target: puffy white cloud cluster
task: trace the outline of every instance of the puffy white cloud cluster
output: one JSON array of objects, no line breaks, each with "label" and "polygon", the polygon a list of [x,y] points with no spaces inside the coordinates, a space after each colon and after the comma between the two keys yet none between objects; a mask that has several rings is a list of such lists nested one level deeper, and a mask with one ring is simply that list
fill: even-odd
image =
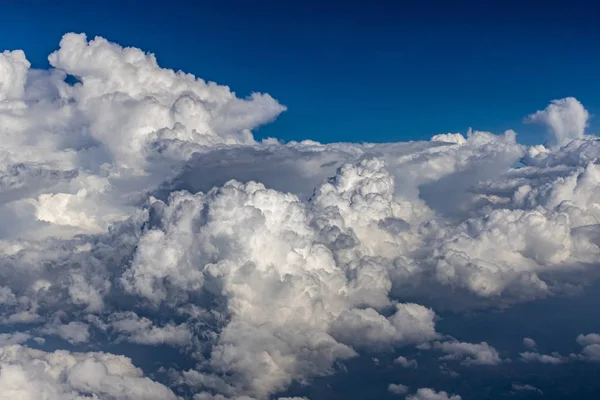
[{"label": "puffy white cloud cluster", "polygon": [[[194,367],[163,366],[173,383],[197,399],[268,398],[293,384],[335,372],[337,363],[362,352],[387,351],[403,346],[427,345],[464,364],[495,365],[503,361],[489,344],[442,340],[436,329],[436,309],[499,307],[564,292],[587,283],[594,276],[600,249],[599,141],[584,134],[589,114],[576,99],[562,99],[528,118],[549,125],[559,146],[522,146],[512,130],[499,135],[478,131],[435,135],[431,141],[381,144],[255,141],[251,130],[277,117],[286,108],[264,93],[240,99],[229,88],[159,66],[154,55],[83,35],[67,34],[50,58],[51,70],[33,70],[22,51],[0,53],[0,327],[13,333],[0,333],[3,373],[0,377],[0,393],[24,393],[23,398],[77,398],[92,394],[100,398],[176,398],[171,390],[142,376],[127,358],[99,353],[43,352],[19,346],[34,337],[40,345],[46,336],[86,351],[98,343],[175,347]],[[443,392],[420,388],[410,399],[461,399]],[[585,336],[582,353],[592,360],[597,344]],[[523,352],[524,360],[550,360],[550,356]],[[416,361],[400,357],[394,362],[405,367],[416,367]]]},{"label": "puffy white cloud cluster", "polygon": [[0,400],[20,399],[27,400],[40,399],[55,400],[112,399],[135,400],[175,400],[180,399],[170,389],[143,376],[141,370],[135,367],[127,357],[104,353],[73,353],[62,350],[49,353],[17,345],[0,347]]},{"label": "puffy white cloud cluster", "polygon": [[[269,96],[256,93],[246,99],[238,99],[228,87],[206,82],[191,75],[158,67],[155,56],[134,48],[124,48],[99,37],[89,41],[84,34],[66,34],[60,42],[60,48],[48,57],[53,69],[46,71],[32,70],[22,51],[6,52],[0,56],[0,118],[3,128],[0,158],[3,172],[0,186],[3,196],[3,213],[9,213],[22,224],[36,225],[43,230],[51,225],[50,234],[71,234],[81,232],[98,232],[107,228],[109,223],[126,217],[145,190],[162,182],[170,173],[170,169],[189,158],[192,153],[209,147],[255,143],[250,130],[274,118],[286,109]],[[75,77],[79,82],[71,86],[63,80],[68,75]],[[12,233],[21,236],[27,233],[13,228]]]},{"label": "puffy white cloud cluster", "polygon": [[588,125],[589,113],[579,101],[571,96],[563,99],[554,100],[546,108],[528,116],[524,121],[528,123],[537,123],[547,126],[554,145],[564,145],[575,139],[583,138],[585,129]]}]

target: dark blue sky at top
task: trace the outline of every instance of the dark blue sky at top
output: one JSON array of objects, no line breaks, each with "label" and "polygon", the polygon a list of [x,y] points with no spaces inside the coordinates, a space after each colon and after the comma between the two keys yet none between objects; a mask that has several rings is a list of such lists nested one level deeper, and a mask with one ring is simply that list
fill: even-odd
[{"label": "dark blue sky at top", "polygon": [[[521,124],[525,115],[545,107],[550,100],[570,96],[578,98],[593,115],[600,113],[600,47],[600,6],[574,2],[493,1],[489,2],[344,1],[233,1],[70,1],[4,0],[0,6],[0,49],[23,49],[34,67],[47,67],[47,55],[56,48],[63,33],[71,31],[103,36],[124,46],[134,46],[155,53],[161,66],[186,71],[208,80],[228,85],[239,95],[244,96],[254,91],[268,92],[290,109],[275,122],[260,129],[256,136],[296,140],[308,138],[321,141],[391,141],[425,139],[436,133],[465,132],[470,127],[498,132],[511,128],[520,133],[519,139],[524,143],[543,142],[541,129]],[[590,132],[600,131],[599,118],[592,118]]]}]

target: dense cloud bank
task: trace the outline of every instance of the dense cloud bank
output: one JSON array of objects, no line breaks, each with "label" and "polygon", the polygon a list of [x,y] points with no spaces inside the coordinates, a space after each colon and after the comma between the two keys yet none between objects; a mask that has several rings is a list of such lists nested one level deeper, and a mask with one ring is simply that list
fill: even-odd
[{"label": "dense cloud bank", "polygon": [[[506,361],[489,343],[470,343],[438,333],[436,311],[505,308],[523,301],[572,293],[595,278],[599,256],[600,142],[585,133],[589,114],[575,98],[560,99],[525,119],[549,127],[549,145],[525,146],[518,143],[513,130],[498,134],[476,131],[435,135],[429,142],[375,144],[256,141],[251,131],[287,109],[267,94],[255,93],[242,100],[227,87],[159,67],[154,55],[96,38],[67,33],[50,57],[51,70],[33,70],[22,51],[5,51],[0,58],[0,320],[0,398],[99,399],[228,399],[270,398],[295,383],[337,372],[342,362],[363,353],[385,352],[411,345],[466,366],[496,366]],[[126,357],[98,351],[98,343],[165,347],[181,353],[192,367],[160,366],[166,381],[159,383],[147,377]],[[583,350],[577,359],[600,360],[598,334],[578,337]],[[422,387],[408,395],[409,399],[462,399],[457,395]],[[537,354],[531,338],[522,360],[562,364],[562,356]],[[48,338],[63,344],[64,350],[38,350]],[[388,389],[395,394],[408,393],[408,386],[392,383]],[[416,369],[417,362],[400,356],[395,364]]]}]

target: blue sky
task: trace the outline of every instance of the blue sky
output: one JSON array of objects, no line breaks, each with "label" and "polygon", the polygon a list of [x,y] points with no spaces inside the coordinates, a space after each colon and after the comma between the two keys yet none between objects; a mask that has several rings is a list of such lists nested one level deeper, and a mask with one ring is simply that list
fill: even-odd
[{"label": "blue sky", "polygon": [[[511,128],[520,133],[520,141],[527,143],[543,142],[541,129],[520,123],[524,116],[544,107],[552,99],[574,96],[594,115],[600,113],[600,81],[595,77],[600,68],[598,9],[574,4],[502,2],[502,6],[464,1],[456,3],[430,2],[420,5],[415,2],[380,1],[376,2],[261,1],[180,1],[176,2],[128,1],[79,2],[59,0],[54,2],[8,0],[0,13],[0,49],[23,49],[34,66],[45,67],[47,55],[56,48],[61,35],[67,31],[86,32],[88,36],[101,35],[112,41],[154,52],[162,66],[182,70],[229,86],[241,96],[256,91],[268,92],[290,109],[277,120],[256,133],[258,137],[270,136],[286,140],[312,139],[323,141],[389,141],[423,139],[437,133],[464,132],[470,127],[498,132]],[[600,126],[596,118],[592,118],[590,131],[597,131]]]}]

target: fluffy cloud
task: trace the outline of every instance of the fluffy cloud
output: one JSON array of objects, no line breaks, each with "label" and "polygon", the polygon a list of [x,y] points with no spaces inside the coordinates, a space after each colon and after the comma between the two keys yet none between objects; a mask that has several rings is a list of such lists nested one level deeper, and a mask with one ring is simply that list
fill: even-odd
[{"label": "fluffy cloud", "polygon": [[526,337],[524,338],[523,339],[523,345],[528,348],[531,349],[535,348],[537,346],[536,342],[533,339]]},{"label": "fluffy cloud", "polygon": [[0,348],[0,399],[37,399],[42,398],[50,400],[77,400],[85,398],[111,399],[136,400],[147,399],[174,400],[179,399],[170,389],[143,376],[141,370],[135,367],[128,358],[105,353],[72,353],[62,350],[49,353],[17,345]]},{"label": "fluffy cloud", "polygon": [[406,357],[400,356],[395,359],[394,360],[394,364],[399,365],[405,368],[416,368],[418,364],[416,360],[412,359],[407,359]]},{"label": "fluffy cloud", "polygon": [[403,395],[409,392],[409,387],[405,385],[401,384],[389,384],[388,387],[388,391],[396,395]]},{"label": "fluffy cloud", "polygon": [[16,50],[14,51],[5,51],[0,54],[0,101],[7,100],[13,100],[22,98],[27,74],[30,67],[30,63],[26,58],[24,52],[20,50]]},{"label": "fluffy cloud", "polygon": [[428,388],[419,388],[417,392],[413,394],[406,397],[406,400],[461,400],[461,396],[457,395],[451,395],[446,392],[442,391],[438,392],[432,389]]},{"label": "fluffy cloud", "polygon": [[543,124],[547,127],[554,143],[558,145],[564,145],[574,139],[578,139],[583,137],[584,131],[588,124],[589,113],[578,100],[572,97],[552,101],[546,108],[528,116],[524,122]]},{"label": "fluffy cloud", "polygon": [[[50,58],[50,70],[32,70],[22,51],[0,53],[0,221],[0,326],[10,332],[0,336],[6,378],[0,378],[14,396],[78,399],[93,393],[99,398],[177,398],[169,389],[142,376],[127,358],[99,353],[42,352],[18,346],[35,336],[40,347],[48,335],[82,348],[122,343],[176,348],[187,367],[163,366],[176,386],[198,399],[267,399],[295,383],[334,373],[343,361],[362,353],[393,350],[402,346],[428,345],[465,364],[492,365],[502,362],[498,352],[485,342],[439,341],[436,310],[501,307],[578,288],[591,281],[600,252],[599,168],[600,142],[583,134],[589,114],[574,98],[560,99],[528,119],[548,125],[560,147],[522,146],[510,130],[498,135],[480,131],[435,135],[431,141],[382,144],[254,141],[252,130],[276,118],[286,108],[265,93],[239,98],[228,87],[160,67],[154,55],[86,35],[67,34]],[[410,399],[461,399],[432,389],[419,389]],[[581,338],[582,356],[594,360],[598,343],[589,335]],[[558,357],[523,352],[522,360],[547,362]],[[398,357],[395,364],[416,368],[416,361]]]},{"label": "fluffy cloud", "polygon": [[491,346],[485,342],[477,344],[464,342],[453,341],[449,342],[435,342],[433,347],[447,354],[441,358],[445,360],[462,360],[462,364],[469,365],[499,365],[502,361],[497,351]]},{"label": "fluffy cloud", "polygon": [[162,344],[174,346],[183,346],[190,345],[193,337],[186,323],[178,324],[168,323],[163,326],[155,326],[151,320],[145,317],[141,318],[133,312],[124,312],[122,313],[116,313],[110,316],[110,328],[122,339],[133,343],[151,345],[158,345]]},{"label": "fluffy cloud", "polygon": [[12,345],[21,344],[26,342],[32,337],[28,333],[20,332],[16,332],[14,333],[4,333],[0,334],[0,348],[5,347]]},{"label": "fluffy cloud", "polygon": [[600,361],[600,334],[591,333],[593,334],[579,335],[576,339],[577,341],[583,348],[579,357],[591,361]]},{"label": "fluffy cloud", "polygon": [[77,321],[73,321],[63,325],[60,321],[56,321],[49,324],[42,329],[41,332],[48,335],[56,335],[72,344],[83,343],[89,341],[89,328],[87,324]]}]

